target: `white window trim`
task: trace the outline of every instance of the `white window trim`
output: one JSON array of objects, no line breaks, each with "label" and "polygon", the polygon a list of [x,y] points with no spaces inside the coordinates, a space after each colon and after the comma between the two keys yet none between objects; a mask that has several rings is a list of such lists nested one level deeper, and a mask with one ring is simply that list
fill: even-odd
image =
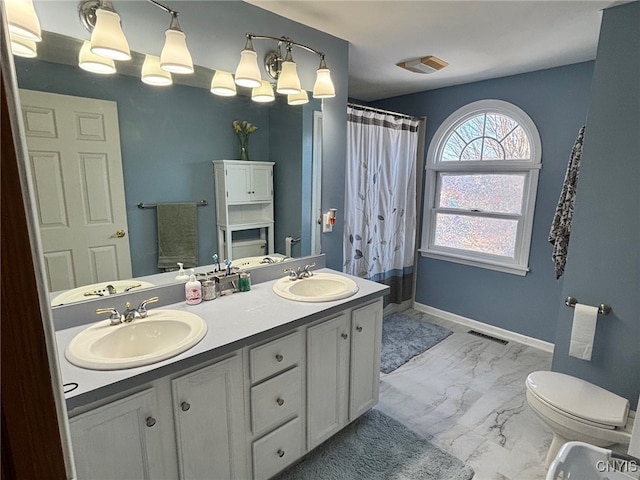
[{"label": "white window trim", "polygon": [[[530,117],[520,108],[510,103],[494,99],[487,99],[474,102],[460,108],[451,114],[440,126],[435,133],[429,147],[427,157],[423,217],[422,239],[419,251],[423,256],[523,276],[530,270],[528,266],[539,172],[541,168],[542,148],[539,132]],[[438,172],[455,172],[455,171],[491,173],[527,172],[523,197],[522,220],[518,225],[516,240],[516,254],[513,260],[486,254],[466,252],[460,250],[432,246],[435,218],[434,211],[436,198]],[[516,120],[524,130],[531,143],[531,161],[473,161],[437,162],[440,156],[449,132],[473,116],[489,112],[494,113],[502,113]]]}]

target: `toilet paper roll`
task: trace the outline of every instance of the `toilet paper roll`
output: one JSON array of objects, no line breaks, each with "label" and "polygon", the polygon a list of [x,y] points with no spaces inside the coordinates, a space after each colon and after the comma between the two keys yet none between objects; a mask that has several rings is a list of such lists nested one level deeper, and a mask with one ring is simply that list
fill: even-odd
[{"label": "toilet paper roll", "polygon": [[569,352],[569,355],[590,362],[591,358],[598,314],[598,307],[580,304],[576,304],[574,308],[574,312]]}]

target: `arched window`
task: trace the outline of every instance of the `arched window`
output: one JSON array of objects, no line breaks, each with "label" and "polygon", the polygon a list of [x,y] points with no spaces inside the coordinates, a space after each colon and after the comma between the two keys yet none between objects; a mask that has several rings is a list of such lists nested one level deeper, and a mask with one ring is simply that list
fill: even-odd
[{"label": "arched window", "polygon": [[446,119],[436,132],[428,149],[424,216],[421,252],[426,256],[523,275],[527,273],[536,192],[541,158],[541,145],[538,131],[529,116],[513,104],[497,100],[483,100],[463,106]]}]

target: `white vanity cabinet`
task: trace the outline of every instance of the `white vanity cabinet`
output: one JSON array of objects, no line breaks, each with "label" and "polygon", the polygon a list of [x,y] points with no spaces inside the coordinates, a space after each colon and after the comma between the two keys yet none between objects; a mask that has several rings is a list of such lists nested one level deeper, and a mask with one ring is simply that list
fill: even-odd
[{"label": "white vanity cabinet", "polygon": [[232,237],[234,231],[253,229],[260,229],[262,239],[268,246],[267,253],[274,254],[273,239],[274,216],[273,205],[273,162],[242,161],[236,160],[218,160],[213,162],[214,167],[219,255],[223,258],[233,259],[233,244]]},{"label": "white vanity cabinet", "polygon": [[361,306],[332,309],[335,313],[275,334],[266,333],[252,343],[246,344],[218,359],[213,358],[172,373],[95,403],[76,408],[80,413],[69,420],[78,479],[211,479],[267,480],[297,460],[375,405],[378,399],[382,314],[382,299]]},{"label": "white vanity cabinet", "polygon": [[134,478],[147,479],[155,479],[166,478],[162,447],[162,432],[157,418],[158,408],[155,388],[150,388],[94,409],[70,419],[70,429],[78,480],[108,479],[129,480]]},{"label": "white vanity cabinet", "polygon": [[243,377],[241,356],[237,354],[213,364],[182,375],[158,380],[149,388],[93,409],[70,419],[70,428],[76,466],[79,480],[115,479],[167,479],[198,480],[208,478],[219,480],[247,478],[246,469]]},{"label": "white vanity cabinet", "polygon": [[382,321],[382,300],[335,316],[315,324],[307,329],[307,440],[309,449],[314,448],[377,403],[379,392],[379,375]]},{"label": "white vanity cabinet", "polygon": [[246,478],[246,470],[244,442],[243,376],[241,359],[237,355],[171,380],[171,384],[179,471],[179,478],[185,480],[199,480],[214,477],[221,480]]},{"label": "white vanity cabinet", "polygon": [[305,382],[304,367],[305,335],[303,330],[297,330],[282,337],[248,348],[249,373],[248,377],[249,389],[249,414],[251,426],[248,436],[251,452],[251,466],[254,480],[266,480],[285,468],[303,455],[306,451],[304,447],[304,388]]}]

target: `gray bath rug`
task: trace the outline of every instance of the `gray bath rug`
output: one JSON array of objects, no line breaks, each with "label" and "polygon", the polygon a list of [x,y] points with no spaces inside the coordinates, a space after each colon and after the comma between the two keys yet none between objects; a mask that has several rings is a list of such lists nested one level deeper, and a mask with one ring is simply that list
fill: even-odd
[{"label": "gray bath rug", "polygon": [[429,322],[421,318],[415,310],[409,310],[388,315],[384,318],[382,330],[381,373],[389,373],[405,363],[415,356],[420,354],[432,347],[450,335],[452,331],[444,327]]},{"label": "gray bath rug", "polygon": [[298,463],[290,467],[271,480],[467,480],[473,477],[474,471],[460,460],[442,451],[400,423],[377,410],[372,410],[308,454]]}]

